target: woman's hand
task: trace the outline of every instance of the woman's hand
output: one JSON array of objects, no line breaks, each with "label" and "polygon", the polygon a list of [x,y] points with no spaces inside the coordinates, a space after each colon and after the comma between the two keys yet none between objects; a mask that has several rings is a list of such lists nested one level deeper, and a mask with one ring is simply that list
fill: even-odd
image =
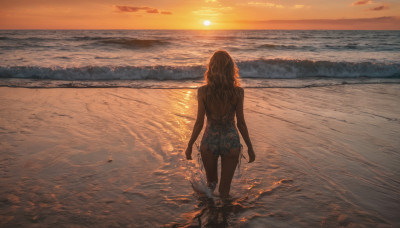
[{"label": "woman's hand", "polygon": [[188,146],[185,152],[186,158],[188,160],[192,160],[192,146]]},{"label": "woman's hand", "polygon": [[253,148],[249,148],[248,151],[249,158],[249,162],[247,163],[251,163],[254,162],[255,158],[255,154]]}]

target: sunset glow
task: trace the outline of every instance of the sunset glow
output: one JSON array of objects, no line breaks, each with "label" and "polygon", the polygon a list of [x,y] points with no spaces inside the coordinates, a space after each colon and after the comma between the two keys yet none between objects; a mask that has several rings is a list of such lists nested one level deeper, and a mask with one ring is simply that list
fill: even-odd
[{"label": "sunset glow", "polygon": [[339,0],[335,1],[307,0],[298,1],[282,0],[269,1],[259,0],[234,0],[230,1],[214,0],[185,1],[181,0],[162,1],[158,0],[138,0],[134,1],[114,0],[61,1],[43,0],[38,1],[24,0],[17,0],[13,1],[3,1],[0,11],[0,29],[203,29],[206,25],[214,29],[396,29],[400,29],[400,2],[385,0],[381,1],[373,0]]}]

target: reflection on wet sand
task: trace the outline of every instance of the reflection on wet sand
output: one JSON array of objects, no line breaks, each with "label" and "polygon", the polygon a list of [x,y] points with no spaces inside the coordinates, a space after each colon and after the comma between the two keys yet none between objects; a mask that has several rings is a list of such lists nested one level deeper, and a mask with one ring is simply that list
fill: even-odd
[{"label": "reflection on wet sand", "polygon": [[235,224],[234,217],[234,215],[240,212],[244,209],[242,205],[237,202],[227,201],[221,202],[223,201],[215,201],[212,199],[206,198],[202,198],[204,199],[199,199],[199,204],[197,205],[198,209],[193,212],[185,214],[184,217],[187,217],[189,221],[186,225],[190,224],[191,227],[227,227]]},{"label": "reflection on wet sand", "polygon": [[[235,188],[247,187],[247,189],[242,188],[242,192],[238,195],[242,197],[234,197],[228,200],[222,200],[216,195],[210,197],[195,189],[194,190],[196,194],[192,195],[196,198],[197,204],[193,210],[182,215],[182,217],[186,219],[186,223],[174,223],[166,225],[166,227],[230,227],[240,225],[251,224],[252,221],[264,217],[269,217],[284,216],[279,213],[270,212],[268,213],[253,213],[262,209],[266,209],[263,205],[262,198],[267,197],[275,198],[274,192],[279,190],[279,188],[293,188],[292,184],[293,180],[283,179],[273,183],[269,188],[259,190],[258,192],[250,191],[261,183],[254,182],[250,185],[246,184],[240,186],[236,185]],[[300,191],[298,188],[294,191]],[[246,179],[242,179],[243,180],[250,181]]]},{"label": "reflection on wet sand", "polygon": [[348,85],[327,87],[288,89],[246,89],[245,115],[257,156],[256,162],[250,165],[243,163],[243,176],[233,181],[231,193],[232,200],[224,203],[214,194],[211,201],[198,196],[188,180],[195,167],[186,161],[183,154],[196,114],[196,91],[191,89],[129,89],[119,88],[97,89],[42,89],[0,88],[0,211],[0,227],[54,227],[71,226],[110,227],[208,227],[327,227],[350,226],[360,227],[399,226],[400,184],[399,155],[400,145],[398,140],[400,126],[399,85],[371,85]]}]

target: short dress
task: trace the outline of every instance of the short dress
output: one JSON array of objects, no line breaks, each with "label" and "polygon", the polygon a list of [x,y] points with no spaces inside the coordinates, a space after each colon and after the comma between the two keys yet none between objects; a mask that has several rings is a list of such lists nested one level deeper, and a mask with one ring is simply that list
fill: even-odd
[{"label": "short dress", "polygon": [[201,142],[201,148],[212,152],[216,156],[223,156],[241,148],[240,139],[235,123],[234,119],[235,115],[235,107],[233,106],[231,110],[227,114],[223,116],[219,116],[211,114],[207,109],[207,106],[205,106],[207,118],[207,124]]}]

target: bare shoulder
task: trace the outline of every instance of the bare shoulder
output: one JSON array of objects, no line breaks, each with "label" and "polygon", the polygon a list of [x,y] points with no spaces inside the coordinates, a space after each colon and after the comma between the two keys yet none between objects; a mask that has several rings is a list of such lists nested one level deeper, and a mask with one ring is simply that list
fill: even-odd
[{"label": "bare shoulder", "polygon": [[204,94],[206,90],[207,86],[208,85],[202,85],[204,86],[200,86],[198,89],[198,93],[200,94]]},{"label": "bare shoulder", "polygon": [[208,85],[204,85],[198,88],[198,93],[197,95],[200,99],[200,97],[204,97],[204,96],[206,92],[206,86]]},{"label": "bare shoulder", "polygon": [[203,85],[199,87],[198,90],[199,91],[204,91],[206,89],[207,85]]},{"label": "bare shoulder", "polygon": [[238,86],[237,88],[236,86],[237,93],[238,93],[240,97],[244,97],[244,89],[242,87]]}]

